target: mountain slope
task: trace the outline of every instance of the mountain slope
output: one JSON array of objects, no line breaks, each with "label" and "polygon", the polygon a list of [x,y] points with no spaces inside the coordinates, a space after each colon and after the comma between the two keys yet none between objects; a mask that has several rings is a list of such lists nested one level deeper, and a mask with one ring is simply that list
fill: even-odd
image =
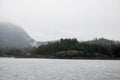
[{"label": "mountain slope", "polygon": [[32,46],[35,42],[21,27],[8,23],[0,23],[0,48],[8,48],[6,47],[11,48],[27,48]]}]

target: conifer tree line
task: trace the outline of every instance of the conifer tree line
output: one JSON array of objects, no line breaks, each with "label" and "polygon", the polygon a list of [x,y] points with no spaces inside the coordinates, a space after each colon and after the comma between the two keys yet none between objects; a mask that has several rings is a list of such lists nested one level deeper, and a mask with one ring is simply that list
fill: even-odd
[{"label": "conifer tree line", "polygon": [[99,41],[103,41],[104,43],[108,42],[107,44],[95,43],[98,41],[96,40],[91,42],[89,41],[80,42],[75,38],[71,39],[65,38],[67,39],[61,39],[57,41],[48,42],[47,44],[42,45],[38,47],[22,49],[8,48],[0,48],[0,56],[8,56],[8,57],[10,56],[17,57],[15,56],[20,57],[46,57],[50,58],[48,57],[57,58],[98,58],[102,59],[100,58],[107,59],[113,59],[117,58],[120,59],[120,44],[119,42],[115,43],[112,41],[106,41],[104,42],[104,39],[103,39]]},{"label": "conifer tree line", "polygon": [[49,42],[48,44],[39,46],[39,47],[33,49],[31,52],[32,55],[43,55],[52,56],[58,58],[120,58],[120,43],[114,44],[116,43],[109,44],[111,45],[97,44],[85,42],[80,42],[75,38],[72,39],[61,39],[57,41],[53,42]]},{"label": "conifer tree line", "polygon": [[20,56],[24,56],[31,55],[29,53],[31,49],[25,48],[25,49],[11,48],[0,48],[0,56],[5,57],[9,57]]}]

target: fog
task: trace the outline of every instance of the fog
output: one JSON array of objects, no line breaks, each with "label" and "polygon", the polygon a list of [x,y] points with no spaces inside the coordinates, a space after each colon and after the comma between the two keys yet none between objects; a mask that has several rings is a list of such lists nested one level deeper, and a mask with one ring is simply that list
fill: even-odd
[{"label": "fog", "polygon": [[120,36],[119,38],[120,32],[120,0],[0,0],[0,22],[7,22],[15,24],[20,26],[34,39],[38,41],[43,41],[56,40],[62,38],[77,38],[80,40],[87,40],[92,39],[95,37],[104,37],[110,39],[116,40],[120,40]]}]

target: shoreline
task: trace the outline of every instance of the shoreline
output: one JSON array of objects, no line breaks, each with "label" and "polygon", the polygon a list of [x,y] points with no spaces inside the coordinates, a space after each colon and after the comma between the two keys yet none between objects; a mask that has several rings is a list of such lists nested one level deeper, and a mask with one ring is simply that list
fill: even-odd
[{"label": "shoreline", "polygon": [[115,58],[111,59],[107,58],[109,59],[101,58],[56,58],[44,57],[0,57],[0,59],[3,58],[8,58],[21,59],[55,59],[68,60],[120,60],[120,58]]}]

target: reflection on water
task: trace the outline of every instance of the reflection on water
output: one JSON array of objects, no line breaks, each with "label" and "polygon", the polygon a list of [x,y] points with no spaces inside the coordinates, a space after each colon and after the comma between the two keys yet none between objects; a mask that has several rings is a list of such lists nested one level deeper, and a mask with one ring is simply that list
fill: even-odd
[{"label": "reflection on water", "polygon": [[69,60],[51,59],[23,59],[5,58],[0,58],[0,80],[120,80],[120,61],[118,60]]}]

